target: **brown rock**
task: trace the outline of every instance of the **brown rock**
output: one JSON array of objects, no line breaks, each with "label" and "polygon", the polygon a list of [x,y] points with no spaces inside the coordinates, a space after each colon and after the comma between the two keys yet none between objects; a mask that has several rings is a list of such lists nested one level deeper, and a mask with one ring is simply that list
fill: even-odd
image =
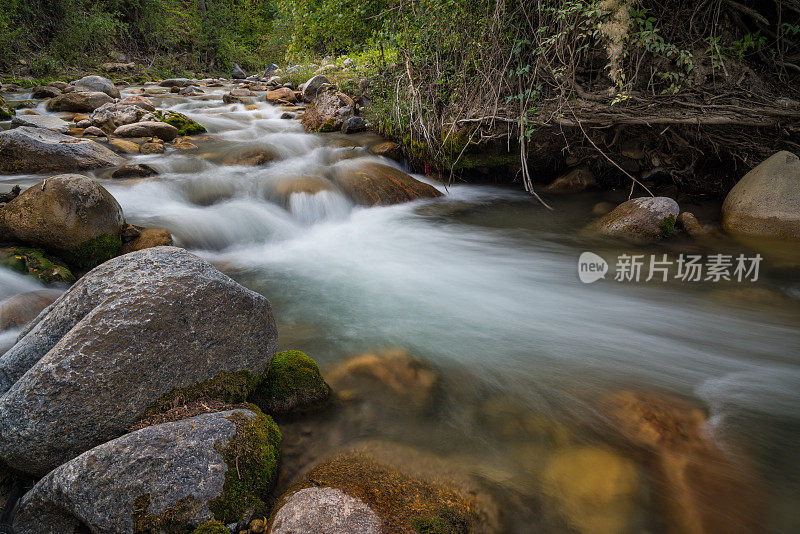
[{"label": "brown rock", "polygon": [[141,154],[160,154],[165,152],[165,147],[163,143],[153,142],[146,142],[139,146]]},{"label": "brown rock", "polygon": [[171,125],[160,121],[143,121],[120,126],[114,131],[114,135],[121,137],[133,138],[138,137],[157,137],[168,142],[174,139],[178,136],[178,129]]},{"label": "brown rock", "polygon": [[390,166],[372,162],[364,162],[357,160],[348,160],[335,165],[332,175],[332,181],[357,204],[369,206],[380,205],[390,205],[425,198],[433,198],[441,196],[440,192],[431,186],[417,180],[403,172]]},{"label": "brown rock", "polygon": [[156,108],[152,102],[147,98],[143,96],[139,95],[132,95],[123,99],[118,103],[128,105],[134,105],[146,111],[150,112],[154,112]]},{"label": "brown rock", "polygon": [[619,205],[611,212],[598,221],[597,228],[600,233],[607,236],[621,238],[637,243],[647,243],[669,236],[665,231],[669,227],[668,222],[670,218],[674,226],[675,219],[679,213],[679,206],[673,199],[666,197],[642,197],[629,200]]},{"label": "brown rock", "polygon": [[145,229],[140,232],[139,236],[128,242],[124,243],[119,254],[124,254],[158,246],[170,246],[173,242],[171,234],[167,230],[155,228],[157,229]]},{"label": "brown rock", "polygon": [[113,147],[119,152],[127,154],[136,154],[140,153],[140,146],[134,142],[121,139],[110,139],[109,144]]},{"label": "brown rock", "polygon": [[229,157],[224,162],[225,165],[231,165],[254,166],[264,165],[274,160],[275,156],[271,150],[263,148],[254,148]]},{"label": "brown rock", "polygon": [[107,103],[113,102],[113,98],[103,92],[92,92],[72,91],[74,92],[64,93],[50,100],[47,104],[47,109],[51,111],[65,111],[90,112]]},{"label": "brown rock", "polygon": [[543,188],[543,191],[550,193],[575,193],[583,191],[589,187],[593,186],[596,182],[594,177],[588,167],[579,167],[571,170],[555,179],[552,183]]},{"label": "brown rock", "polygon": [[296,98],[294,93],[291,89],[285,88],[282,88],[270,91],[266,94],[266,102],[273,103],[277,101],[292,102],[296,102]]},{"label": "brown rock", "polygon": [[15,328],[21,328],[38,316],[40,312],[55,301],[62,293],[62,291],[51,289],[45,289],[23,293],[7,299],[0,303],[0,330]]},{"label": "brown rock", "polygon": [[159,174],[158,171],[151,166],[146,164],[132,164],[130,165],[126,165],[115,170],[112,174],[112,178],[139,178],[153,176]]},{"label": "brown rock", "polygon": [[343,123],[349,118],[354,116],[355,110],[353,100],[343,93],[336,93],[331,91],[322,93],[311,103],[303,117],[302,122],[308,132],[331,132],[341,130]]},{"label": "brown rock", "polygon": [[692,212],[681,212],[676,219],[677,226],[682,229],[691,237],[696,237],[704,234],[705,232],[702,226]]},{"label": "brown rock", "polygon": [[403,158],[402,150],[399,144],[389,141],[385,141],[370,147],[370,151],[376,155],[388,158],[400,162]]}]

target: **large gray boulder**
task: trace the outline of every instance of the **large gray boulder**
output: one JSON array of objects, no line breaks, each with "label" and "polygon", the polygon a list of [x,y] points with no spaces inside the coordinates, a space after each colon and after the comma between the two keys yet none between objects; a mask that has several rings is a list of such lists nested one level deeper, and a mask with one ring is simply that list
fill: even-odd
[{"label": "large gray boulder", "polygon": [[112,151],[91,140],[80,139],[42,128],[23,126],[0,133],[0,172],[12,174],[21,173],[37,173],[84,170],[121,165],[124,160]]},{"label": "large gray boulder", "polygon": [[118,136],[130,138],[135,137],[157,137],[165,141],[170,141],[174,139],[178,136],[178,129],[171,125],[160,121],[144,121],[125,125],[117,128],[113,133]]},{"label": "large gray boulder", "polygon": [[373,510],[357,497],[351,496],[336,488],[328,487],[311,487],[297,491],[288,497],[276,514],[270,532],[272,534],[289,534],[311,532],[323,534],[379,534],[383,532],[381,519]]},{"label": "large gray boulder", "polygon": [[679,213],[679,207],[676,201],[667,197],[642,197],[629,200],[621,204],[597,222],[597,228],[601,234],[611,237],[621,238],[638,243],[648,243],[669,235],[674,227],[675,221]]},{"label": "large gray boulder", "polygon": [[[73,534],[81,524],[96,534],[147,532],[185,532],[215,518],[225,522],[236,522],[246,517],[247,507],[262,502],[274,479],[281,435],[270,418],[247,410],[232,410],[207,414],[145,428],[95,447],[51,472],[37,483],[22,499],[14,524],[17,534]],[[232,503],[225,479],[230,469],[243,489]],[[261,485],[257,481],[261,473],[251,474],[254,468],[270,470]],[[235,457],[227,452],[246,440],[246,444]],[[249,431],[259,426],[263,433]]]},{"label": "large gray boulder", "polygon": [[113,98],[104,92],[96,91],[71,91],[73,92],[64,93],[48,101],[46,108],[51,111],[91,112],[106,103],[113,102]]},{"label": "large gray boulder", "polygon": [[17,344],[0,357],[0,425],[0,459],[20,471],[40,476],[92,447],[119,436],[150,407],[175,388],[186,387],[217,377],[220,373],[246,371],[256,376],[264,372],[276,352],[277,331],[268,300],[240,285],[197,256],[175,247],[154,247],[115,258],[90,271],[22,332]]},{"label": "large gray boulder", "polygon": [[106,94],[112,98],[120,98],[120,93],[111,80],[97,75],[89,75],[70,83],[80,91],[97,92],[101,92]]},{"label": "large gray boulder", "polygon": [[722,207],[722,226],[727,232],[749,236],[800,240],[800,157],[787,151],[781,151],[770,157],[744,176],[729,192]]},{"label": "large gray boulder", "polygon": [[118,127],[137,122],[145,113],[142,108],[135,104],[107,103],[92,112],[91,118],[92,122],[106,133],[113,133]]},{"label": "large gray boulder", "polygon": [[160,84],[161,87],[185,87],[191,85],[197,81],[186,78],[172,78],[163,80]]},{"label": "large gray boulder", "polygon": [[23,126],[48,129],[61,133],[66,133],[70,127],[69,123],[57,117],[50,115],[17,115],[12,118],[12,128]]},{"label": "large gray boulder", "polygon": [[121,245],[121,235],[124,219],[121,207],[111,194],[92,178],[77,174],[64,174],[50,178],[29,188],[6,205],[0,212],[0,234],[24,244],[43,248],[75,265],[91,267],[114,256]]},{"label": "large gray boulder", "polygon": [[301,96],[307,102],[312,102],[324,88],[332,85],[329,79],[323,75],[315,75],[303,85]]}]

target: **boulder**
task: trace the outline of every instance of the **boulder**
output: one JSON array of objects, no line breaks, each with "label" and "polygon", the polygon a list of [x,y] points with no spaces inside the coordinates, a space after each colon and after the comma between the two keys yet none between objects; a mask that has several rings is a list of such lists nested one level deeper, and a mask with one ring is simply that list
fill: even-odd
[{"label": "boulder", "polygon": [[26,126],[34,128],[42,128],[47,129],[61,133],[65,133],[70,129],[70,125],[65,121],[57,117],[49,115],[18,115],[12,118],[12,128],[15,127]]},{"label": "boulder", "polygon": [[162,87],[170,87],[168,88],[177,87],[185,87],[193,84],[196,81],[186,78],[173,78],[169,79],[164,79],[159,85]]},{"label": "boulder", "polygon": [[587,167],[578,167],[560,176],[547,186],[543,188],[543,191],[549,193],[575,193],[580,192],[596,184],[595,178],[591,172]]},{"label": "boulder", "polygon": [[167,230],[157,228],[143,229],[139,236],[123,245],[119,254],[125,254],[159,246],[169,246],[173,244],[172,236]]},{"label": "boulder", "polygon": [[329,79],[323,75],[317,75],[308,80],[304,85],[301,93],[303,100],[310,103],[316,98],[324,86],[328,86],[332,85]]},{"label": "boulder", "polygon": [[0,121],[4,121],[11,120],[15,113],[15,109],[9,105],[3,98],[4,97],[0,96]]},{"label": "boulder", "polygon": [[24,126],[0,133],[0,172],[13,174],[20,173],[36,173],[85,170],[120,165],[124,161],[116,153],[91,140],[79,139],[42,128],[33,128]]},{"label": "boulder", "polygon": [[760,164],[744,176],[729,192],[722,206],[722,228],[728,232],[740,235],[781,239],[800,240],[800,157],[784,150],[775,154]]},{"label": "boulder", "polygon": [[183,96],[194,96],[205,93],[204,91],[198,87],[193,85],[191,85],[180,89],[179,94]]},{"label": "boulder", "polygon": [[128,154],[140,154],[140,145],[132,141],[121,139],[110,139],[109,144],[121,153]]},{"label": "boulder", "polygon": [[308,487],[295,492],[288,496],[275,515],[270,534],[289,534],[309,532],[336,534],[383,534],[382,522],[379,516],[359,498],[351,496],[339,489],[332,487]]},{"label": "boulder", "polygon": [[64,93],[48,101],[47,108],[50,111],[60,111],[89,112],[93,111],[104,104],[113,102],[113,98],[102,92],[92,92],[72,91],[74,92]]},{"label": "boulder", "polygon": [[178,129],[171,125],[160,121],[142,121],[136,123],[124,125],[119,127],[113,132],[116,136],[129,138],[142,137],[157,137],[168,142],[174,139],[178,136]]},{"label": "boulder", "polygon": [[266,97],[266,101],[270,103],[274,103],[278,101],[281,101],[293,103],[297,101],[294,93],[291,89],[285,88],[280,88],[275,90],[267,92]]},{"label": "boulder", "polygon": [[75,277],[63,261],[51,255],[40,249],[25,247],[9,247],[0,249],[0,265],[36,278],[42,283],[71,284],[75,282]]},{"label": "boulder", "polygon": [[374,162],[354,160],[347,160],[339,163],[333,167],[331,180],[357,204],[369,206],[380,205],[390,205],[423,198],[433,198],[441,196],[440,192],[433,187],[417,180],[396,168]]},{"label": "boulder", "polygon": [[148,112],[154,112],[156,108],[152,102],[147,98],[143,96],[139,95],[132,95],[120,100],[119,104],[130,105],[137,106],[144,110]]},{"label": "boulder", "polygon": [[249,410],[239,409],[201,415],[187,419],[144,428],[95,447],[54,470],[38,482],[22,499],[14,523],[17,534],[73,534],[80,525],[93,533],[184,532],[216,518],[223,523],[245,522],[253,511],[265,513],[264,499],[274,485],[280,444],[280,434],[272,419]]},{"label": "boulder", "polygon": [[160,111],[155,114],[155,116],[158,120],[173,126],[177,129],[180,136],[192,135],[207,132],[206,128],[184,114],[172,111]]},{"label": "boulder", "polygon": [[0,424],[0,457],[8,466],[39,477],[93,447],[122,435],[133,423],[166,396],[182,388],[199,387],[226,373],[257,377],[267,369],[276,351],[277,331],[268,300],[238,284],[205,261],[184,250],[172,247],[156,247],[116,257],[86,274],[49,309],[26,328],[15,345],[0,357]]},{"label": "boulder", "polygon": [[91,267],[114,256],[121,245],[120,236],[124,219],[121,207],[110,193],[95,181],[87,176],[71,174],[52,177],[29,188],[0,210],[0,233],[4,233],[8,238],[30,245],[41,247],[63,258],[73,265]]},{"label": "boulder", "polygon": [[703,227],[692,212],[681,212],[676,220],[677,226],[685,232],[691,237],[697,237],[706,233]]},{"label": "boulder", "polygon": [[283,351],[275,356],[264,379],[250,400],[267,412],[281,415],[296,412],[307,412],[326,404],[330,394],[330,388],[325,382],[316,363],[304,353],[300,351]]},{"label": "boulder", "polygon": [[363,117],[358,116],[354,116],[349,118],[343,123],[342,128],[342,133],[349,134],[361,132],[367,129],[367,124]]},{"label": "boulder", "polygon": [[21,328],[37,317],[40,313],[57,299],[64,292],[54,289],[43,289],[19,294],[0,302],[0,330],[4,330],[14,328]]},{"label": "boulder", "polygon": [[231,75],[233,79],[246,79],[247,75],[245,71],[239,66],[239,64],[234,62],[233,64],[232,73]]},{"label": "boulder", "polygon": [[[501,532],[498,504],[477,481],[454,465],[434,456],[406,447],[386,442],[367,442],[323,461],[278,500],[270,529],[271,534],[298,532],[320,532],[316,529],[327,517],[343,525],[353,525],[357,532],[473,532],[490,533]],[[342,533],[352,531],[324,529],[320,531]],[[376,515],[382,528],[374,529]],[[299,493],[312,487],[315,491]],[[305,513],[299,512],[301,503]]]},{"label": "boulder", "polygon": [[118,127],[137,122],[144,114],[143,109],[137,105],[117,103],[106,103],[92,112],[91,119],[94,125],[100,128],[107,133],[113,133]]},{"label": "boulder", "polygon": [[701,409],[683,400],[645,392],[621,391],[602,399],[599,405],[606,415],[606,429],[614,439],[639,452],[659,490],[654,496],[657,500],[672,531],[698,533],[748,533],[760,531],[764,524],[764,489],[748,460],[729,442],[724,453],[709,436],[706,429],[707,421],[705,414]]},{"label": "boulder", "polygon": [[667,197],[642,197],[629,200],[623,203],[599,220],[596,227],[602,235],[626,239],[638,243],[648,243],[668,236],[674,228],[674,224],[679,212],[679,206],[674,200]]},{"label": "boulder", "polygon": [[79,91],[94,92],[100,92],[104,93],[110,97],[115,99],[120,97],[119,91],[111,80],[100,76],[90,75],[70,83]]},{"label": "boulder", "polygon": [[[132,164],[130,165],[126,165],[115,170],[110,177],[115,178],[140,178],[152,176],[159,174],[157,170],[151,166],[146,164]],[[138,146],[137,151],[138,153]]]},{"label": "boulder", "polygon": [[84,130],[83,135],[87,136],[102,137],[107,135],[104,131],[99,128],[94,126],[87,126]]},{"label": "boulder", "polygon": [[322,93],[313,101],[306,111],[302,122],[308,132],[331,132],[341,130],[344,123],[350,118],[354,116],[354,104],[351,98],[343,93],[336,93],[331,91]]},{"label": "boulder", "polygon": [[40,85],[36,86],[32,89],[32,97],[37,99],[52,98],[58,96],[63,92],[59,88],[51,86],[44,86]]},{"label": "boulder", "polygon": [[160,154],[165,152],[165,148],[164,143],[154,142],[146,142],[139,146],[141,154]]},{"label": "boulder", "polygon": [[403,154],[400,145],[391,141],[385,141],[370,147],[370,151],[376,155],[400,162],[403,160]]}]

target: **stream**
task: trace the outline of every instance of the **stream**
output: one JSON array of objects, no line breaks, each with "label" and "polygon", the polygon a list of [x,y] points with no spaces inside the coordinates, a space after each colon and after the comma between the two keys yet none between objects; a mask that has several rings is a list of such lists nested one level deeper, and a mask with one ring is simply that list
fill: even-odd
[{"label": "stream", "polygon": [[[159,107],[184,113],[206,127],[209,133],[195,136],[198,149],[128,157],[130,162],[151,164],[161,175],[149,179],[111,180],[101,171],[95,175],[119,202],[129,223],[170,230],[177,244],[201,256],[244,285],[270,298],[278,325],[280,348],[304,350],[319,363],[324,375],[354,355],[400,349],[432,364],[444,379],[436,413],[402,418],[380,417],[359,428],[359,438],[381,438],[403,442],[454,460],[477,474],[531,498],[515,504],[536,518],[540,482],[543,459],[559,445],[552,428],[564,428],[580,442],[596,442],[591,422],[601,417],[595,400],[611,392],[631,389],[669,394],[689,400],[708,411],[707,433],[723,449],[744,449],[763,481],[767,508],[764,527],[768,532],[800,532],[800,455],[800,254],[792,250],[758,250],[764,257],[757,282],[618,282],[612,275],[589,285],[578,280],[579,254],[591,250],[613,264],[620,254],[756,254],[753,248],[721,236],[695,242],[681,236],[645,248],[603,240],[584,230],[598,201],[625,201],[628,191],[590,192],[548,198],[555,211],[548,211],[518,187],[440,184],[416,175],[447,194],[441,198],[385,207],[360,208],[335,190],[287,193],[286,182],[309,177],[323,178],[333,165],[348,166],[367,159],[398,166],[363,149],[379,140],[374,134],[306,134],[298,121],[281,119],[282,111],[260,99],[256,109],[221,104],[228,86],[199,97],[147,95]],[[500,430],[509,412],[543,416],[552,427],[538,446],[528,434]],[[0,267],[0,299],[40,287],[36,282]],[[225,165],[231,156],[252,149],[267,149],[277,160],[262,166]],[[638,532],[663,532],[650,503],[642,502],[636,512]],[[0,176],[0,190],[40,181],[40,175]],[[545,530],[571,532],[568,526],[542,519]],[[0,333],[2,351],[13,343],[16,332]],[[699,217],[716,207],[690,206]]]}]

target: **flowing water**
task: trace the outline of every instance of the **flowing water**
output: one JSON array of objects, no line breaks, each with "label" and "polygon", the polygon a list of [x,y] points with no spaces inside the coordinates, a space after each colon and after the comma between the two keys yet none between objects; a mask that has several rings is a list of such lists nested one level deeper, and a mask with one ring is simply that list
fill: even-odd
[{"label": "flowing water", "polygon": [[[452,458],[473,471],[536,501],[547,455],[559,446],[559,439],[544,439],[542,447],[530,447],[539,431],[504,431],[510,413],[544,417],[550,426],[546,434],[579,432],[579,442],[595,442],[591,422],[602,416],[595,401],[610,392],[633,389],[665,393],[689,399],[710,412],[706,430],[722,450],[743,449],[762,478],[767,510],[761,526],[772,532],[800,532],[800,459],[797,453],[800,427],[800,254],[795,250],[765,251],[758,282],[615,282],[612,276],[589,285],[578,280],[577,261],[582,251],[594,251],[612,263],[619,254],[754,253],[744,245],[717,237],[698,243],[679,238],[648,248],[601,241],[582,229],[591,221],[592,204],[604,199],[622,200],[624,195],[591,193],[550,199],[556,210],[547,211],[519,189],[457,184],[447,189],[445,197],[388,207],[359,208],[335,190],[290,193],[285,186],[301,177],[323,178],[335,165],[348,166],[368,158],[395,166],[359,147],[377,141],[373,136],[307,135],[297,121],[280,119],[282,111],[261,101],[257,109],[221,104],[222,87],[206,98],[152,97],[157,105],[187,114],[209,129],[195,141],[199,149],[129,158],[158,168],[160,176],[149,179],[102,182],[121,204],[129,223],[169,229],[179,244],[210,260],[224,272],[270,299],[279,325],[281,347],[305,350],[327,372],[355,354],[398,348],[434,364],[445,380],[436,413],[413,418],[380,418],[359,431],[362,437],[390,437]],[[257,167],[223,164],[246,149],[267,149],[277,160]],[[0,298],[30,289],[34,283],[0,269]],[[637,531],[661,531],[660,520],[651,518],[651,504],[639,504]],[[31,185],[39,176],[5,176],[0,183]],[[566,523],[546,520],[542,529],[567,531]],[[0,343],[8,345],[11,335],[1,334]]]}]

